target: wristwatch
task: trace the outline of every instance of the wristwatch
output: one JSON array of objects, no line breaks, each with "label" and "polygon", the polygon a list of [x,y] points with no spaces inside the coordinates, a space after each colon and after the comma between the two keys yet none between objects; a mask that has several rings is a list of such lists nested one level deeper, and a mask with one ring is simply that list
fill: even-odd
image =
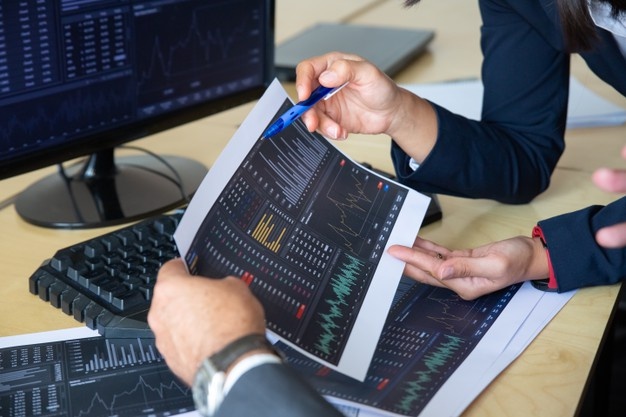
[{"label": "wristwatch", "polygon": [[195,376],[192,388],[194,402],[197,410],[202,416],[209,417],[213,416],[223,400],[224,394],[224,385],[226,381],[226,371],[235,361],[248,352],[259,349],[266,349],[272,352],[276,352],[274,346],[261,334],[249,334],[238,339],[226,345],[223,349],[203,360]]}]

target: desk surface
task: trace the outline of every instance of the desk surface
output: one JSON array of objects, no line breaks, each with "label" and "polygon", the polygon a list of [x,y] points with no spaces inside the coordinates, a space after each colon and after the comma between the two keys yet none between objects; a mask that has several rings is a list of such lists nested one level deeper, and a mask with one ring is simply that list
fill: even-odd
[{"label": "desk surface", "polygon": [[[492,383],[465,412],[464,416],[571,416],[575,414],[615,301],[619,286],[580,290],[523,354]],[[605,204],[616,197],[593,188],[589,174],[600,165],[623,166],[619,153],[626,137],[626,126],[606,128],[582,129],[567,133],[567,149],[556,170],[550,188],[529,205],[509,206],[485,200],[469,200],[440,196],[444,220],[423,228],[420,234],[426,238],[457,248],[472,246],[520,234],[528,235],[537,220],[580,208],[592,203]],[[404,9],[400,0],[375,1],[347,0],[336,2],[320,0],[327,8],[321,7],[319,2],[299,3],[277,0],[277,41],[319,21],[342,21],[360,23],[432,28],[437,34],[428,52],[396,77],[400,83],[430,82],[480,75],[479,16],[476,1],[426,1],[411,9]],[[0,307],[0,336],[80,326],[75,321],[28,292],[28,278],[41,262],[52,255],[55,250],[111,230],[105,229],[74,231],[43,229],[27,224],[18,217],[11,206],[0,210],[2,233],[0,249],[3,272],[0,279],[3,297]],[[139,141],[135,144],[163,154],[173,154],[192,157],[210,165],[253,105],[248,104]],[[392,170],[388,137],[356,135],[337,145],[357,161],[366,161],[381,169]],[[624,99],[590,73],[581,60],[573,60],[573,74],[593,90],[617,103],[624,104]],[[10,197],[38,178],[55,170],[50,168],[3,181],[0,190],[0,201]],[[335,10],[332,20],[320,15],[319,10]],[[200,152],[198,138],[205,138]],[[289,92],[294,93],[293,85],[286,85]]]}]

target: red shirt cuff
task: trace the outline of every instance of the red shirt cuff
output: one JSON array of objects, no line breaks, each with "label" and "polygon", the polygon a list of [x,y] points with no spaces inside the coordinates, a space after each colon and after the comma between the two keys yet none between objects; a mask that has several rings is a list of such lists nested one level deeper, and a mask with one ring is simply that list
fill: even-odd
[{"label": "red shirt cuff", "polygon": [[544,236],[541,228],[538,225],[533,228],[532,237],[539,237],[541,240],[544,247],[546,251],[547,259],[549,270],[548,288],[556,290],[558,286],[554,272],[550,257],[548,246]]}]

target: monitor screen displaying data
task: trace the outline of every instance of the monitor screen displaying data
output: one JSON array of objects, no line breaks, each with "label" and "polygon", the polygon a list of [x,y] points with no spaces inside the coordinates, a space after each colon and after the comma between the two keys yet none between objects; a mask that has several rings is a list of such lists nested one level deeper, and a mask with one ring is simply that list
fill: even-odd
[{"label": "monitor screen displaying data", "polygon": [[273,77],[273,23],[274,3],[269,0],[42,0],[26,1],[0,0],[0,179],[86,155],[98,153],[156,132],[212,114],[259,97]]}]

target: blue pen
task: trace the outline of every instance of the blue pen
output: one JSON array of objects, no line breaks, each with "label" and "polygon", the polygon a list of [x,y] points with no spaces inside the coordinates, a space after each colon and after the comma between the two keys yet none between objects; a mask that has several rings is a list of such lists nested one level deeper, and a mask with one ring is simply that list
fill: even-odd
[{"label": "blue pen", "polygon": [[267,139],[279,133],[291,124],[305,112],[308,110],[321,100],[326,100],[346,85],[348,83],[345,83],[340,86],[333,88],[325,87],[321,85],[314,90],[308,98],[297,103],[282,115],[273,123],[269,126],[262,136],[262,139]]}]

